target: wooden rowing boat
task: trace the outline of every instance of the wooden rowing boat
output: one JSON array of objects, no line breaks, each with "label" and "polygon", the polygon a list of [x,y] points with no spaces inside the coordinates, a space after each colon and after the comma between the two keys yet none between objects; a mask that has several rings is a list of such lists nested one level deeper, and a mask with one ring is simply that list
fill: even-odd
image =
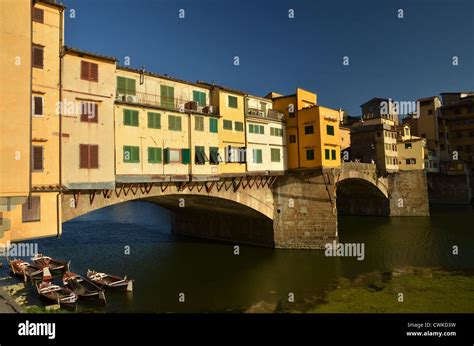
[{"label": "wooden rowing boat", "polygon": [[38,293],[43,297],[58,304],[71,305],[75,304],[77,302],[78,296],[73,292],[67,288],[56,285],[50,282],[41,282],[36,285]]},{"label": "wooden rowing boat", "polygon": [[104,290],[92,282],[85,278],[75,273],[67,271],[63,276],[63,282],[65,286],[73,292],[80,298],[88,298],[97,299],[105,304],[106,302],[105,294]]},{"label": "wooden rowing boat", "polygon": [[127,277],[120,277],[109,274],[98,272],[91,270],[87,270],[87,278],[95,283],[102,288],[106,287],[109,288],[126,288],[126,290],[130,292],[133,291],[133,280],[127,279]]},{"label": "wooden rowing boat", "polygon": [[48,269],[43,267],[40,268],[20,259],[14,259],[8,261],[9,265],[13,274],[20,277],[23,277],[26,282],[28,278],[29,280],[41,280],[46,281],[51,279],[52,277]]},{"label": "wooden rowing boat", "polygon": [[52,258],[53,257],[46,256],[42,254],[36,254],[32,259],[32,266],[34,267],[41,268],[48,267],[50,272],[54,276],[58,275],[68,270],[69,270],[70,261],[61,260]]}]

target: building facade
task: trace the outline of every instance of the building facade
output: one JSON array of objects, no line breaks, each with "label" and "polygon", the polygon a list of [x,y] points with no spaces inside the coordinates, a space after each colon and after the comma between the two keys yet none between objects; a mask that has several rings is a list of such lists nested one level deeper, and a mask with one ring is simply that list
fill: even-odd
[{"label": "building facade", "polygon": [[283,121],[284,114],[272,109],[273,105],[271,100],[249,95],[245,95],[246,134],[247,160],[247,171],[252,172],[277,171],[282,172],[286,170],[287,166],[287,156],[286,141],[285,124]]}]

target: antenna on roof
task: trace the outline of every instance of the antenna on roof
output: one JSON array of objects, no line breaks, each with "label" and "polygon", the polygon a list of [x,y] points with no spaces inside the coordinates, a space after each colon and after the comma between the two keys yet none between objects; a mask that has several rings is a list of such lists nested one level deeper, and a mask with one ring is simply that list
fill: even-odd
[{"label": "antenna on roof", "polygon": [[140,70],[140,84],[141,86],[144,82],[145,67],[143,64]]}]

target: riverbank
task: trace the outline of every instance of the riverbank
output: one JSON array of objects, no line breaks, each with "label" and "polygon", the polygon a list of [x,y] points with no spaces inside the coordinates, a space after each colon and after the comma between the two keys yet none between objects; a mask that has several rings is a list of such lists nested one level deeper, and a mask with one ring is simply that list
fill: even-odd
[{"label": "riverbank", "polygon": [[432,268],[418,268],[408,267],[389,272],[381,273],[376,272],[364,274],[352,279],[342,278],[338,280],[337,286],[327,292],[324,298],[293,305],[289,303],[281,304],[274,312],[282,312],[335,313],[474,313],[474,274],[456,271],[450,272]]},{"label": "riverbank", "polygon": [[[21,313],[26,311],[20,304],[14,297],[17,292],[13,286],[18,286],[16,285],[10,285],[8,286],[0,287],[0,313]],[[18,299],[22,300],[22,298],[16,298]]]}]

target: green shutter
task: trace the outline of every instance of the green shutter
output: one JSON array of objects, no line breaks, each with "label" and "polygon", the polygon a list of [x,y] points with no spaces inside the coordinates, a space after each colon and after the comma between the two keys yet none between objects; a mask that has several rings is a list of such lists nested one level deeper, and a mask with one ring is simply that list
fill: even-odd
[{"label": "green shutter", "polygon": [[237,97],[233,96],[230,96],[229,94],[228,99],[228,107],[233,108],[238,108],[238,101]]},{"label": "green shutter", "polygon": [[139,147],[135,146],[124,146],[123,149],[123,161],[127,163],[136,163],[140,162],[139,151]]},{"label": "green shutter", "polygon": [[205,107],[206,105],[206,95],[204,92],[198,91],[193,91],[193,101],[197,102],[200,106]]},{"label": "green shutter", "polygon": [[152,128],[159,129],[161,128],[161,114],[159,113],[148,112],[148,128]]},{"label": "green shutter", "polygon": [[257,154],[257,159],[258,163],[262,163],[263,162],[262,157],[262,150],[260,149],[258,149]]},{"label": "green shutter", "polygon": [[161,98],[161,105],[168,108],[174,108],[174,87],[167,86],[163,85],[160,86]]},{"label": "green shutter", "polygon": [[213,118],[210,118],[209,120],[210,132],[215,133],[219,132],[218,131],[218,123],[217,119]]},{"label": "green shutter", "polygon": [[274,162],[280,162],[280,150],[275,148],[271,148],[271,161]]},{"label": "green shutter", "polygon": [[332,160],[336,160],[336,150],[331,150],[331,154]]},{"label": "green shutter", "polygon": [[153,147],[149,147],[148,150],[148,162],[151,163],[161,163],[162,161],[162,150],[161,148]]},{"label": "green shutter", "polygon": [[126,94],[129,95],[135,95],[136,93],[136,83],[135,79],[127,78],[126,81]]},{"label": "green shutter", "polygon": [[325,159],[329,160],[330,158],[330,150],[329,149],[325,149]]},{"label": "green shutter", "polygon": [[131,111],[127,109],[124,109],[123,112],[123,124],[126,125],[131,125],[131,118],[130,113]]},{"label": "green shutter", "polygon": [[135,110],[133,111],[131,111],[131,125],[134,126],[138,126],[139,124],[139,112]]},{"label": "green shutter", "polygon": [[228,120],[223,120],[223,129],[230,130],[232,130],[232,121]]},{"label": "green shutter", "polygon": [[327,134],[330,135],[334,135],[334,126],[330,125],[328,125],[326,126],[327,130]]},{"label": "green shutter", "polygon": [[123,77],[117,76],[117,92],[120,93],[125,93],[126,89],[126,79]]},{"label": "green shutter", "polygon": [[183,148],[182,150],[181,148],[182,163],[185,164],[189,164],[190,162],[190,149],[188,148]]}]

